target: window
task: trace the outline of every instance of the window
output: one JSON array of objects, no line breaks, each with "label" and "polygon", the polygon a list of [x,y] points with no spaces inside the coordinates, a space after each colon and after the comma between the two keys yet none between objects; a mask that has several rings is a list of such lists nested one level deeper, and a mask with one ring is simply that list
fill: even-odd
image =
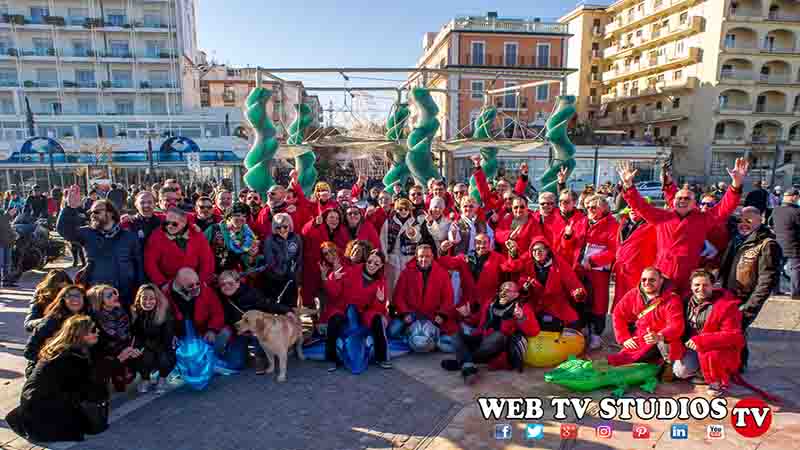
[{"label": "window", "polygon": [[91,45],[89,39],[75,39],[71,40],[73,53],[72,56],[81,57],[86,57],[90,56]]},{"label": "window", "polygon": [[672,107],[673,109],[677,109],[680,108],[680,99],[681,98],[677,97],[672,100]]},{"label": "window", "polygon": [[507,66],[517,66],[518,45],[517,43],[504,43],[504,64]]},{"label": "window", "polygon": [[107,17],[107,22],[112,26],[118,27],[122,27],[123,25],[127,24],[126,16],[124,10],[109,10]]},{"label": "window", "polygon": [[62,106],[60,102],[56,99],[41,99],[40,103],[41,107],[41,112],[44,114],[49,114],[58,115],[62,114]]},{"label": "window", "polygon": [[125,58],[130,57],[129,44],[127,40],[124,41],[120,40],[110,40],[111,55],[112,57]]},{"label": "window", "polygon": [[93,115],[97,114],[97,100],[94,98],[79,98],[78,101],[78,113],[88,115]]},{"label": "window", "polygon": [[485,44],[482,42],[471,42],[471,59],[470,63],[473,65],[485,65]]},{"label": "window", "polygon": [[89,88],[96,87],[95,74],[94,70],[80,69],[75,71],[76,82],[78,87],[84,87]]},{"label": "window", "polygon": [[[233,87],[231,86],[225,86],[224,88],[223,95],[223,99],[225,103],[235,103],[236,99],[236,93]],[[275,107],[278,108],[278,104],[276,102]]]},{"label": "window", "polygon": [[162,26],[161,15],[159,12],[145,12],[143,16],[143,25],[146,27],[158,28]]},{"label": "window", "polygon": [[677,125],[673,125],[670,129],[670,137],[676,137],[678,134],[678,127]]},{"label": "window", "polygon": [[550,44],[537,44],[537,67],[549,67],[550,53]]},{"label": "window", "polygon": [[549,98],[549,85],[538,85],[536,91],[536,98],[537,102],[543,102],[548,100]]},{"label": "window", "polygon": [[656,111],[662,111],[663,109],[663,102],[661,101],[657,101],[655,107]]},{"label": "window", "polygon": [[0,86],[17,86],[18,84],[17,73],[17,69],[7,68],[0,68]]},{"label": "window", "polygon": [[683,40],[676,42],[675,50],[675,54],[676,56],[680,56],[685,54],[685,45]]},{"label": "window", "polygon": [[68,8],[68,16],[67,23],[71,25],[83,25],[88,17],[89,13],[88,8]]},{"label": "window", "polygon": [[162,96],[158,96],[150,99],[150,114],[166,114],[167,111],[165,98],[161,97]]},{"label": "window", "polygon": [[154,40],[147,40],[146,43],[146,57],[151,58],[159,58],[164,51],[166,47],[164,41]]},{"label": "window", "polygon": [[42,6],[35,6],[37,7],[32,6],[30,9],[31,22],[35,24],[44,24],[45,18],[50,15],[48,7]]},{"label": "window", "polygon": [[724,42],[724,46],[727,48],[735,48],[736,46],[736,35],[732,34],[726,34]]},{"label": "window", "polygon": [[590,88],[590,96],[594,97],[595,96],[597,95],[597,89],[595,88]]},{"label": "window", "polygon": [[665,75],[663,73],[658,75],[657,74],[656,81],[659,83],[663,83],[665,80]]},{"label": "window", "polygon": [[5,98],[1,100],[0,101],[0,112],[3,114],[15,114],[14,105],[13,101],[11,99]]},{"label": "window", "polygon": [[653,135],[655,138],[659,138],[661,134],[661,129],[657,127],[653,129]]},{"label": "window", "polygon": [[679,17],[679,22],[680,24],[684,24],[688,22],[688,12],[683,12]]},{"label": "window", "polygon": [[636,114],[638,109],[637,105],[632,105],[630,109],[630,114]]},{"label": "window", "polygon": [[675,70],[673,74],[673,80],[681,80],[683,77],[682,70]]},{"label": "window", "polygon": [[165,70],[150,70],[149,73],[149,78],[151,87],[156,88],[163,88],[170,87],[169,76],[169,72]]},{"label": "window", "polygon": [[58,77],[56,69],[36,69],[37,81],[40,87],[58,87]]},{"label": "window", "polygon": [[79,138],[98,138],[98,130],[96,125],[79,125],[78,128]]},{"label": "window", "polygon": [[130,115],[134,114],[134,105],[133,101],[129,100],[115,100],[115,113],[121,115]]},{"label": "window", "polygon": [[483,80],[471,80],[471,99],[483,99],[484,95],[483,94],[485,85]]},{"label": "window", "polygon": [[53,41],[51,38],[45,37],[34,37],[32,40],[34,48],[34,54],[37,56],[55,56]]},{"label": "window", "polygon": [[504,121],[504,133],[507,138],[512,138],[514,134],[514,131],[515,127],[513,119],[509,118],[505,118]]},{"label": "window", "polygon": [[132,88],[132,72],[128,70],[112,70],[112,86],[116,88]]},{"label": "window", "polygon": [[[516,91],[509,91],[504,96],[504,107],[508,108],[517,109],[517,98],[520,92]],[[506,81],[504,86],[507,88],[513,87],[518,85],[518,82]]]},{"label": "window", "polygon": [[470,119],[469,117],[470,122],[470,126],[471,134],[475,134],[474,133],[476,129],[475,122],[480,114],[480,110],[474,110],[470,112]]}]

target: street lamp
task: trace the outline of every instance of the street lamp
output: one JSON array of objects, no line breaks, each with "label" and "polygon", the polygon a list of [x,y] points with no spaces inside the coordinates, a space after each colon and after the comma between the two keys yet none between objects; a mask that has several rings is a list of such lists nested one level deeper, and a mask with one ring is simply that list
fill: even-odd
[{"label": "street lamp", "polygon": [[148,140],[147,147],[147,152],[148,162],[149,166],[147,170],[147,175],[146,179],[148,184],[152,181],[151,178],[154,171],[153,152],[152,143],[152,139],[160,136],[157,130],[151,129],[145,134]]},{"label": "street lamp", "polygon": [[[595,143],[593,163],[593,183],[597,188],[598,184],[598,169],[599,151],[600,143],[596,138]],[[620,130],[594,130],[593,135],[597,136],[616,135],[621,136],[628,134],[624,131]],[[605,145],[605,138],[603,138],[604,143]]]}]

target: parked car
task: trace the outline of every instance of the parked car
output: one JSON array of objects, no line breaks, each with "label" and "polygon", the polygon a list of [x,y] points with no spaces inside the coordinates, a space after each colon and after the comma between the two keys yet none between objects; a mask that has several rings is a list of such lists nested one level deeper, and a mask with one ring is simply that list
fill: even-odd
[{"label": "parked car", "polygon": [[663,199],[662,183],[658,181],[644,181],[646,182],[641,182],[637,185],[637,189],[641,195],[645,197],[649,197],[653,199]]}]

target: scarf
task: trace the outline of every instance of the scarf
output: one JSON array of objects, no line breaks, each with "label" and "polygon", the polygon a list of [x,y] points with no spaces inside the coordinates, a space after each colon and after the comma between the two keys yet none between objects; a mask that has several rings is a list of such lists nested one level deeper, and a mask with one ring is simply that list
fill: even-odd
[{"label": "scarf", "polygon": [[188,245],[189,235],[188,225],[186,226],[180,231],[174,235],[167,232],[166,228],[166,224],[162,225],[162,229],[169,240],[174,241],[177,246],[182,250],[186,250]]},{"label": "scarf", "polygon": [[107,239],[111,239],[115,237],[120,231],[121,229],[118,223],[114,223],[110,229],[106,230],[102,229],[98,229],[97,231],[103,238]]},{"label": "scarf", "polygon": [[376,280],[375,276],[369,274],[365,265],[363,270],[362,272],[362,276],[363,286],[368,286]]},{"label": "scarf", "polygon": [[233,232],[227,223],[220,223],[219,227],[222,234],[225,247],[227,250],[239,255],[249,252],[253,245],[254,241],[254,237],[252,232],[247,224],[243,225],[242,229],[237,232]]},{"label": "scarf", "polygon": [[623,226],[620,231],[620,242],[624,242],[628,240],[628,239],[635,231],[639,226],[645,222],[643,219],[640,219],[636,221],[627,220]]},{"label": "scarf", "polygon": [[700,300],[693,296],[692,296],[687,303],[686,308],[687,325],[686,330],[688,337],[693,337],[701,332],[711,312],[711,306],[713,305],[713,301],[709,299],[705,300]]},{"label": "scarf", "polygon": [[482,255],[472,254],[467,256],[467,259],[469,266],[473,279],[478,280],[484,266],[490,255],[488,251],[486,254]]},{"label": "scarf", "polygon": [[502,321],[512,319],[517,300],[512,301],[504,305],[500,303],[499,297],[497,297],[488,310],[488,319],[485,326],[485,329],[500,330]]},{"label": "scarf", "polygon": [[550,257],[544,264],[540,264],[534,261],[534,267],[535,275],[537,280],[542,286],[546,286],[547,281],[549,274],[550,267],[552,266],[552,257]]},{"label": "scarf", "polygon": [[113,309],[109,311],[101,307],[99,311],[96,313],[97,323],[102,330],[104,334],[108,336],[107,344],[113,355],[115,355],[127,345],[131,338],[129,317],[123,308],[119,307]]},{"label": "scarf", "polygon": [[402,228],[408,221],[414,218],[410,215],[404,220],[395,214],[391,218],[388,222],[387,231],[387,236],[388,252],[392,253],[398,237]]},{"label": "scarf", "polygon": [[432,266],[429,266],[429,267],[425,269],[421,268],[417,263],[417,268],[420,272],[422,274],[423,280],[423,286],[422,293],[421,297],[424,299],[427,286],[429,277],[431,272]]}]

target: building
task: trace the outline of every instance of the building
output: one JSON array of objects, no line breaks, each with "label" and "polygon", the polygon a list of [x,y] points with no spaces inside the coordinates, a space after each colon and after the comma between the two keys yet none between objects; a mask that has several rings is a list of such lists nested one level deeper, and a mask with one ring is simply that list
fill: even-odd
[{"label": "building", "polygon": [[[457,17],[443,26],[439,32],[426,33],[423,38],[423,53],[415,67],[451,69],[449,73],[413,73],[409,79],[411,86],[423,86],[434,89],[432,95],[440,109],[440,136],[446,140],[469,136],[472,132],[472,124],[483,106],[489,102],[498,107],[499,122],[506,136],[532,136],[542,127],[553,109],[555,97],[560,95],[562,87],[557,83],[512,92],[493,98],[486,98],[483,91],[515,86],[528,82],[541,80],[540,75],[551,79],[564,77],[569,71],[565,66],[566,54],[567,26],[559,23],[544,22],[539,19],[522,19],[502,18],[494,11],[482,17]],[[515,73],[501,73],[505,69],[516,69]],[[529,78],[520,77],[527,73]]]},{"label": "building", "polygon": [[596,117],[600,108],[600,100],[603,89],[601,78],[603,63],[603,52],[605,48],[604,29],[606,18],[605,6],[582,4],[561,18],[559,22],[567,25],[569,33],[567,59],[567,66],[579,69],[575,72],[567,75],[567,83],[566,94],[576,96],[577,123],[591,123]]},{"label": "building", "polygon": [[[234,150],[234,144],[218,138],[228,136],[242,120],[241,110],[201,111],[195,9],[195,0],[65,0],[61,1],[17,0],[8,3],[0,0],[0,153],[9,159],[0,160],[0,188],[38,183],[46,186],[68,180],[79,172],[106,171],[112,178],[139,179],[132,170],[139,169],[153,175],[176,160],[186,165],[183,148],[199,151],[210,150],[215,157]],[[118,152],[120,157],[94,158],[94,164],[85,163],[87,155]],[[176,150],[171,156],[158,159],[160,149]],[[204,142],[214,143],[207,149],[202,147]],[[54,164],[50,171],[51,151]]]},{"label": "building", "polygon": [[[754,0],[620,0],[607,7],[602,22],[604,39],[601,79],[603,87],[600,110],[590,107],[582,112],[594,128],[624,130],[630,139],[672,146],[677,173],[703,182],[727,178],[726,167],[732,167],[735,157],[749,155],[756,174],[766,175],[774,167],[800,160],[800,52],[797,45],[800,32],[800,4],[786,0],[764,1]],[[588,12],[579,8],[563,18],[574,35],[577,28],[585,30],[588,25]],[[584,59],[574,90],[584,96],[586,86],[591,89],[593,61],[587,66]],[[584,35],[584,39],[575,43],[583,52],[596,38]]]}]

